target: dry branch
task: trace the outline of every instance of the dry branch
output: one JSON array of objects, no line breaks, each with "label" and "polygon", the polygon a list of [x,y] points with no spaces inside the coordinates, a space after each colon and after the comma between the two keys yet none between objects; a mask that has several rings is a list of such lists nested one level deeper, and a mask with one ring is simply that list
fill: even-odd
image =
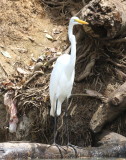
[{"label": "dry branch", "polygon": [[108,102],[104,104],[101,105],[95,113],[92,118],[90,124],[90,128],[95,132],[99,132],[107,122],[111,122],[113,120],[121,113],[126,110],[126,81],[124,84],[120,86],[117,90],[110,95],[110,98],[108,98]]}]

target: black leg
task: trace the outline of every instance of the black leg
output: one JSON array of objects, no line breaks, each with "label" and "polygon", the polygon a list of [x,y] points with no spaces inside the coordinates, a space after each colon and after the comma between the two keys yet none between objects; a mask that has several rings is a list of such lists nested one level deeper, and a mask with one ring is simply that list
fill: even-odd
[{"label": "black leg", "polygon": [[56,143],[57,129],[57,110],[58,98],[56,101],[56,107],[54,121],[54,141],[53,145],[57,146],[57,148],[58,148],[61,155],[62,155],[62,153],[59,147],[60,146],[65,152],[66,150],[59,145],[57,144]]},{"label": "black leg", "polygon": [[76,159],[78,157],[77,152],[78,151],[74,148],[77,147],[71,144],[70,143],[69,134],[69,130],[68,117],[68,107],[69,103],[67,102],[69,102],[67,98],[66,103],[65,116],[65,123],[67,135],[67,143],[68,141],[67,146],[68,146],[72,147],[74,150]]},{"label": "black leg", "polygon": [[[57,144],[56,143],[57,129],[57,110],[58,98],[56,101],[56,106],[54,118],[54,141],[52,145],[48,147],[48,149],[52,146],[56,146],[58,149],[61,156],[61,160],[63,157],[63,155],[59,145]],[[64,148],[63,149],[66,151]],[[61,148],[62,148],[62,147],[61,146]]]},{"label": "black leg", "polygon": [[68,126],[69,128],[68,123],[68,98],[66,101],[65,116],[65,124],[67,136],[67,141],[69,145],[69,131]]},{"label": "black leg", "polygon": [[56,144],[56,140],[57,130],[57,110],[58,98],[56,101],[56,106],[54,118],[54,144]]}]

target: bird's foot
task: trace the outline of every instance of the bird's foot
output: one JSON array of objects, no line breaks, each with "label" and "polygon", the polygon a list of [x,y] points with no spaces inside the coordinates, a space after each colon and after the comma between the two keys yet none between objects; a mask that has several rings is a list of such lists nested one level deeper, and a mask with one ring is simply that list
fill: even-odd
[{"label": "bird's foot", "polygon": [[54,143],[47,148],[49,148],[53,146],[56,146],[58,149],[61,156],[61,158],[63,158],[63,154],[62,151],[63,149],[66,153],[68,151],[62,147],[62,146],[55,143]]},{"label": "bird's foot", "polygon": [[76,148],[78,148],[78,146],[73,145],[69,143],[68,142],[67,147],[69,147],[73,148],[73,149],[75,153],[75,158],[79,157],[78,156]]}]

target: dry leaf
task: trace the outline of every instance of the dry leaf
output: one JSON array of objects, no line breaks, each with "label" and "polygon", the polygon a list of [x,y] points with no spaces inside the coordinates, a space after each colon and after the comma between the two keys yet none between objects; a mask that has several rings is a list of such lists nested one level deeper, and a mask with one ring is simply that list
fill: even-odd
[{"label": "dry leaf", "polygon": [[46,33],[45,37],[50,40],[53,40],[53,37],[51,35],[47,34]]},{"label": "dry leaf", "polygon": [[18,67],[17,70],[18,72],[25,75],[25,74],[29,74],[29,72],[22,69],[23,68]]},{"label": "dry leaf", "polygon": [[8,58],[12,58],[9,52],[5,51],[1,51],[1,52],[4,56]]}]

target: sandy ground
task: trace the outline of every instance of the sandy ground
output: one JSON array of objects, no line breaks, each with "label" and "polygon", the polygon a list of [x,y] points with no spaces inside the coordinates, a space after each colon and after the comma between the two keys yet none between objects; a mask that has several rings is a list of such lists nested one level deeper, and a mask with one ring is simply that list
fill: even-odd
[{"label": "sandy ground", "polygon": [[[34,60],[37,60],[40,56],[44,55],[48,56],[50,54],[54,54],[51,56],[56,56],[57,52],[61,52],[65,49],[66,45],[67,36],[66,27],[65,25],[60,25],[55,23],[47,13],[45,8],[38,2],[34,0],[6,1],[2,0],[0,3],[0,40],[1,38],[0,45],[0,78],[14,74],[18,66],[26,69],[30,69],[33,64],[34,66]],[[6,53],[6,52],[10,54],[10,57],[6,57],[1,53]],[[49,34],[52,37],[48,37]]]}]

